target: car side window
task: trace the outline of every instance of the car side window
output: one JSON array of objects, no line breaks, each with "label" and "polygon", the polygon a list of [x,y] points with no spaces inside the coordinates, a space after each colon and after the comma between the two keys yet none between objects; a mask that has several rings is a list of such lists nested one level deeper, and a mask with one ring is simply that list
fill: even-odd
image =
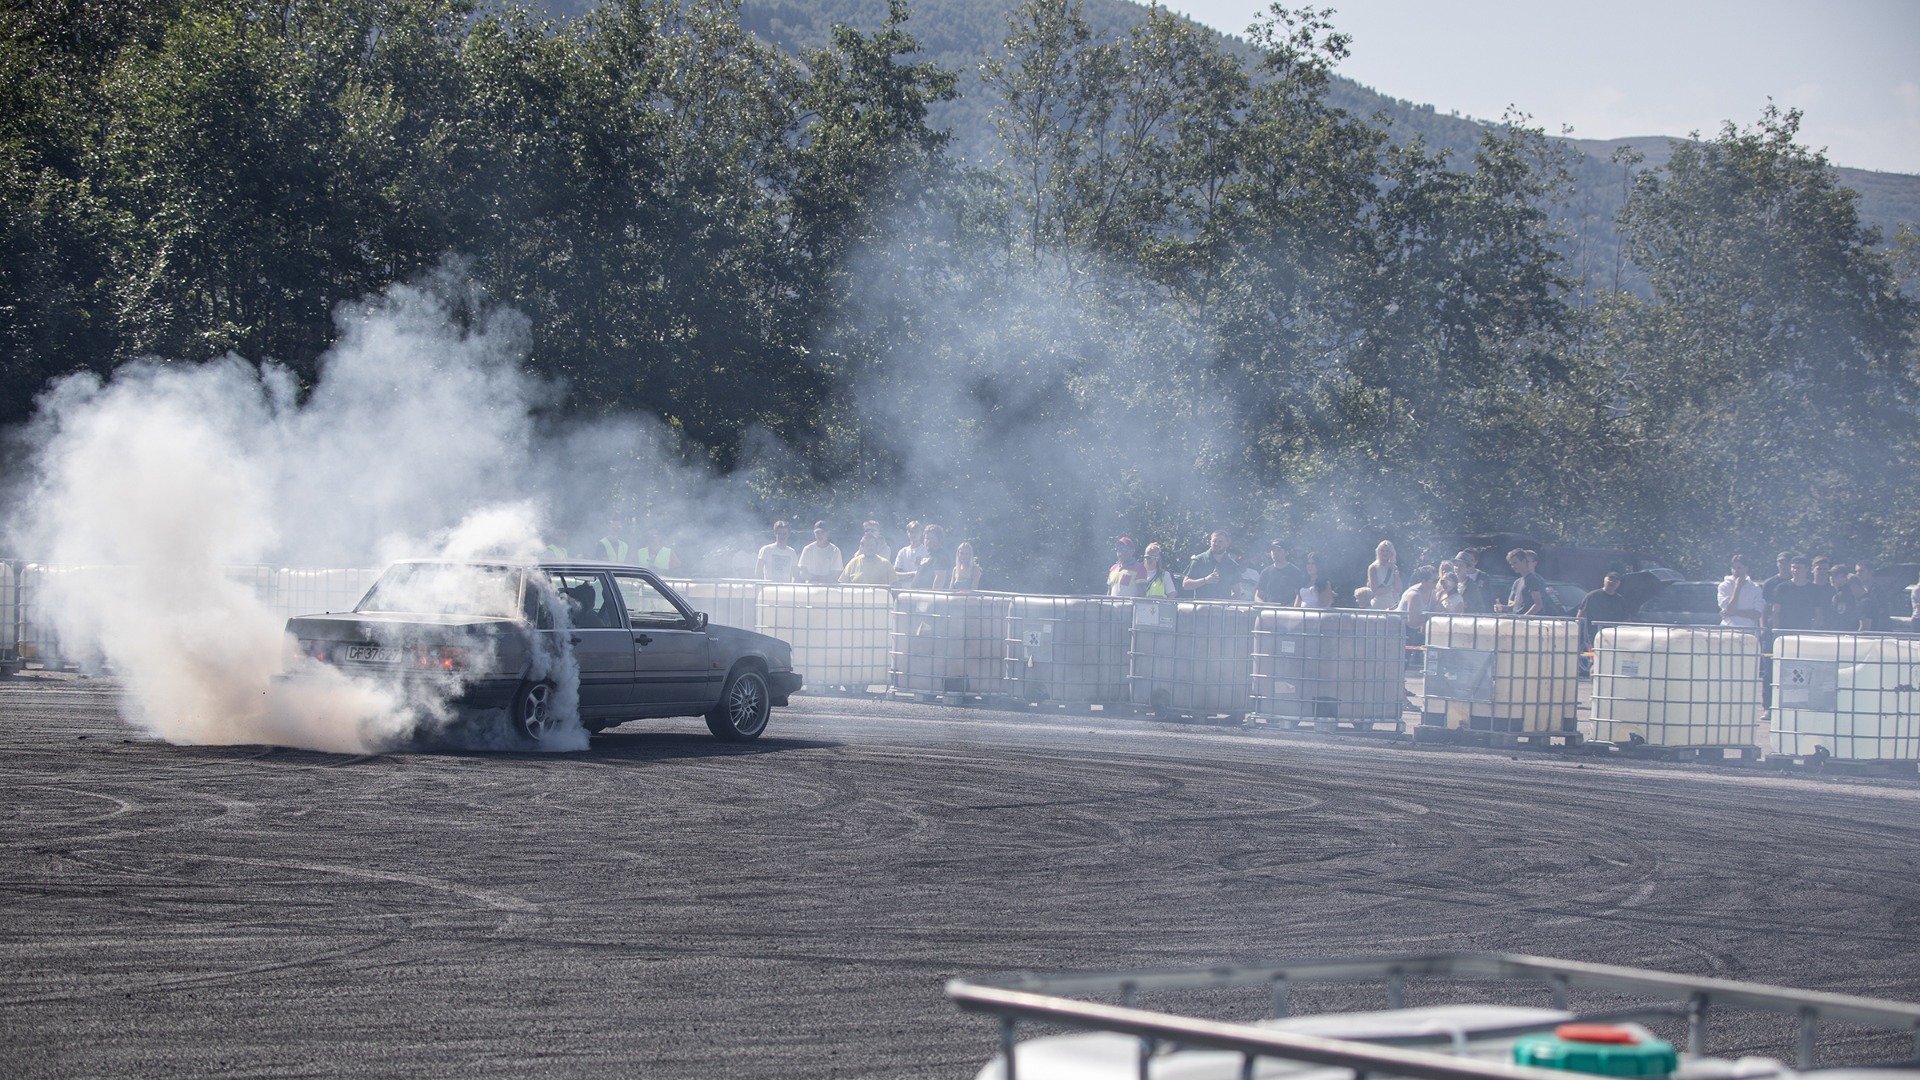
[{"label": "car side window", "polygon": [[685,624],[685,616],[670,600],[647,580],[638,576],[616,575],[615,578],[633,624]]},{"label": "car side window", "polygon": [[618,628],[619,617],[604,576],[596,573],[554,573],[552,577],[553,584],[567,608],[570,626],[586,629]]}]

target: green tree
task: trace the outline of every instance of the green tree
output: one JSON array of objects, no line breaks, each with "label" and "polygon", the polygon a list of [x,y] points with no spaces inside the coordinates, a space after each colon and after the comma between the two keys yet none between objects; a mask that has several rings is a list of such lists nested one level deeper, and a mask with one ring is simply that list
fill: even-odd
[{"label": "green tree", "polygon": [[1769,107],[1754,128],[1727,127],[1712,141],[1675,144],[1667,167],[1639,174],[1623,217],[1629,251],[1654,286],[1652,301],[1619,300],[1608,314],[1605,340],[1635,459],[1623,482],[1656,493],[1663,540],[1680,550],[1818,544],[1849,554],[1894,556],[1912,532],[1912,469],[1919,440],[1915,302],[1901,293],[1896,269],[1876,230],[1860,225],[1856,194],[1842,187],[1823,156],[1797,143],[1799,113]]}]

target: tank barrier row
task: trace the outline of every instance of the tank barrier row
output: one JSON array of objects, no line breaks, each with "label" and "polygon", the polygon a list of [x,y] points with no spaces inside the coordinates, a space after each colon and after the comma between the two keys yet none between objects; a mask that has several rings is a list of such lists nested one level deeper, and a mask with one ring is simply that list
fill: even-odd
[{"label": "tank barrier row", "polygon": [[[1417,741],[1570,746],[1585,742],[1651,756],[1856,762],[1920,763],[1920,637],[1882,634],[1783,634],[1766,656],[1756,636],[1738,629],[1625,624],[1603,627],[1594,638],[1586,730],[1581,727],[1580,635],[1573,619],[1448,614],[1430,618],[1410,683],[1403,618],[1395,612],[1277,608],[1226,602],[898,590],[886,587],[701,580],[670,582],[714,623],[753,628],[789,642],[807,693],[897,695],[947,703],[1131,712],[1341,732],[1409,735]],[[40,604],[60,575],[90,575],[106,588],[119,586],[114,568],[71,569],[0,563],[0,640],[16,643],[11,662],[85,662],[63,653]],[[278,617],[352,608],[377,574],[373,570],[229,567],[225,580],[248,589]]]}]

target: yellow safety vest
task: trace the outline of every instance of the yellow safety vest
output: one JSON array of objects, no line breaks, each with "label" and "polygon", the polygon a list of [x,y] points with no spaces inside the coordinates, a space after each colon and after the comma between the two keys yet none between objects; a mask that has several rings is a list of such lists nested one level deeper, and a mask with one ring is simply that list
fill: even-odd
[{"label": "yellow safety vest", "polygon": [[626,542],[610,538],[602,538],[600,544],[607,561],[617,563],[623,563],[627,562],[628,548]]},{"label": "yellow safety vest", "polygon": [[665,570],[669,568],[671,551],[670,547],[663,546],[656,549],[639,548],[635,557],[637,566],[650,569]]}]

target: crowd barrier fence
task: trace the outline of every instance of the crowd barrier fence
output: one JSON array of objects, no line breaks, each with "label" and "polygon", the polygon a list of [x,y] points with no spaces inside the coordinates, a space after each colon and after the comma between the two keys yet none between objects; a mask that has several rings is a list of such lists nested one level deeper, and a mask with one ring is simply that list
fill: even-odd
[{"label": "crowd barrier fence", "polygon": [[1795,757],[1830,757],[1845,761],[1920,761],[1920,638],[1886,634],[1836,633],[1832,634],[1780,634],[1774,640],[1771,723],[1773,752]]},{"label": "crowd barrier fence", "polygon": [[1348,725],[1369,731],[1378,723],[1402,724],[1405,705],[1404,619],[1397,613],[1332,609],[1262,608],[1252,632],[1251,690],[1253,714],[1263,719],[1297,723]]},{"label": "crowd barrier fence", "polygon": [[[736,580],[673,582],[715,624],[750,627],[790,642],[807,690],[890,691],[1069,705],[1144,707],[1171,714],[1249,716],[1262,720],[1371,727],[1404,719],[1403,618],[1395,612],[1274,608],[1224,602],[918,591],[859,585],[788,585]],[[1591,720],[1599,742],[1681,748],[1754,748],[1757,752],[1852,761],[1920,761],[1920,637],[1890,634],[1784,633],[1773,642],[1770,719],[1762,721],[1762,646],[1752,634],[1725,628],[1618,624],[1601,627],[1594,639]],[[1572,619],[1438,614],[1426,623],[1420,726],[1519,734],[1562,733],[1576,730],[1579,630]],[[61,639],[50,610],[66,589],[127,589],[131,567],[0,562],[0,664],[98,664],[96,642]],[[277,617],[352,609],[378,575],[372,568],[223,567],[224,577],[247,588]]]},{"label": "crowd barrier fence", "polygon": [[1579,633],[1577,620],[1532,616],[1448,614],[1431,617],[1425,626],[1425,671],[1421,726],[1516,734],[1545,734],[1577,731]]},{"label": "crowd barrier fence", "polygon": [[1591,715],[1598,741],[1675,748],[1748,748],[1764,752],[1767,741],[1761,719],[1760,641],[1755,633],[1733,628],[1614,624],[1595,634]]}]

